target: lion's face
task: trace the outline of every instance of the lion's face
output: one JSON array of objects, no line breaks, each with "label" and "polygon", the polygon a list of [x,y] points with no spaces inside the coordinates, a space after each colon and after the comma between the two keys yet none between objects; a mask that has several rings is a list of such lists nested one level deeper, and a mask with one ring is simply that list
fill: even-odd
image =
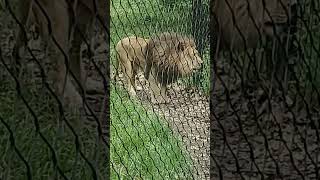
[{"label": "lion's face", "polygon": [[190,74],[200,69],[203,62],[195,46],[196,45],[191,44],[182,48],[182,50],[179,55],[178,57],[177,64],[178,71],[180,72],[181,76],[189,75]]},{"label": "lion's face", "polygon": [[[150,38],[146,47],[147,51],[145,77],[150,81],[150,87],[153,91],[151,101],[154,103],[158,103],[167,102],[168,98],[166,94],[167,89],[166,85],[175,82],[179,77],[183,77],[191,74],[196,71],[200,69],[203,62],[196,48],[193,38],[191,38],[174,33],[165,32],[158,35]],[[152,70],[156,78],[151,75]]]}]

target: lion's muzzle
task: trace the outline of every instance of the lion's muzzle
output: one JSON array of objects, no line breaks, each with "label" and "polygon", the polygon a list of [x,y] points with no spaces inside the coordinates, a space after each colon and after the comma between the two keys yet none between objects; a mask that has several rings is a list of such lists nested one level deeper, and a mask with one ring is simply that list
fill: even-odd
[{"label": "lion's muzzle", "polygon": [[202,61],[201,57],[197,56],[195,56],[194,66],[193,67],[193,71],[197,71],[201,69],[202,68],[203,60]]}]

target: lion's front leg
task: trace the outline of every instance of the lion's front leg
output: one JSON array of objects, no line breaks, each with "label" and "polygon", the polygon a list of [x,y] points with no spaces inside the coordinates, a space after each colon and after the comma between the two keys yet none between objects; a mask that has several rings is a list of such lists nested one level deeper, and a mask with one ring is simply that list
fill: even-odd
[{"label": "lion's front leg", "polygon": [[[161,87],[159,86],[157,81],[156,78],[156,74],[154,69],[152,69],[152,71],[151,75],[150,75],[148,80],[150,84],[151,96],[151,102],[154,104],[166,103],[165,96],[162,96],[163,87]],[[164,91],[165,93],[165,90]]]},{"label": "lion's front leg", "polygon": [[118,60],[120,63],[121,68],[124,76],[126,79],[126,87],[128,92],[131,97],[136,96],[136,92],[133,86],[135,85],[135,80],[132,65],[130,60],[127,61],[127,58],[122,56],[123,55],[119,55],[119,59]]}]

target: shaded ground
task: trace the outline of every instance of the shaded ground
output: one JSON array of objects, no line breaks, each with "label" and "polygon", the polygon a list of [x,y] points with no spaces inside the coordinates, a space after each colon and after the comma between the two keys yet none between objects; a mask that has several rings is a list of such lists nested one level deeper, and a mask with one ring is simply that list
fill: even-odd
[{"label": "shaded ground", "polygon": [[221,78],[217,80],[215,92],[213,92],[212,131],[211,141],[213,157],[211,170],[214,178],[233,179],[307,179],[319,179],[320,153],[319,128],[320,112],[318,96],[314,96],[313,102],[307,99],[307,96],[302,96],[303,86],[299,91],[295,83],[289,88],[289,93],[284,93],[281,91],[276,91],[267,96],[269,91],[265,91],[261,86],[255,85],[251,87],[244,87],[239,79],[227,73],[232,68],[226,63],[224,64],[219,64],[219,74]]}]

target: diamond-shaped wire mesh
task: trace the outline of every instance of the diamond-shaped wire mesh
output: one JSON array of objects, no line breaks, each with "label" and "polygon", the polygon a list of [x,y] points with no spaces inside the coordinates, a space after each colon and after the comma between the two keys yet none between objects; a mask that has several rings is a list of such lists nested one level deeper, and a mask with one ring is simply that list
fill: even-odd
[{"label": "diamond-shaped wire mesh", "polygon": [[[320,118],[319,73],[319,2],[312,0],[222,0],[203,1],[141,0],[83,1],[48,0],[18,1],[0,0],[0,79],[0,123],[1,143],[0,179],[40,179],[52,177],[56,179],[121,179],[209,179],[209,126],[210,122],[211,166],[211,178],[232,179],[319,179],[319,122]],[[25,25],[22,21],[25,17],[22,12],[30,15],[31,21]],[[62,96],[58,87],[66,80]],[[15,47],[18,37],[22,38],[19,49]],[[33,2],[33,10],[28,12],[28,2]],[[68,76],[57,76],[68,69]],[[134,77],[135,81],[128,81],[128,74]],[[138,70],[133,74],[132,67]],[[63,18],[63,23],[57,22]]]}]

